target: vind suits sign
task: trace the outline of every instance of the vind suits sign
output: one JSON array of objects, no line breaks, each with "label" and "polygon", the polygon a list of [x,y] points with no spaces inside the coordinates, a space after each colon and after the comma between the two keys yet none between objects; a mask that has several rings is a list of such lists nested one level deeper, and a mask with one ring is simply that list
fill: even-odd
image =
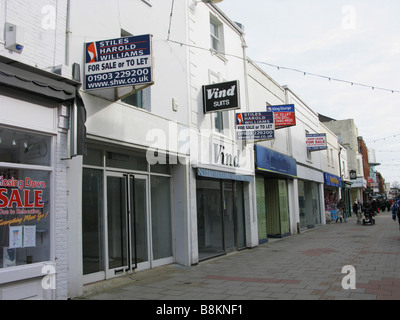
[{"label": "vind suits sign", "polygon": [[229,82],[207,85],[203,86],[203,99],[204,113],[210,113],[220,111],[226,111],[231,110],[240,109],[239,88],[239,81],[233,81]]}]

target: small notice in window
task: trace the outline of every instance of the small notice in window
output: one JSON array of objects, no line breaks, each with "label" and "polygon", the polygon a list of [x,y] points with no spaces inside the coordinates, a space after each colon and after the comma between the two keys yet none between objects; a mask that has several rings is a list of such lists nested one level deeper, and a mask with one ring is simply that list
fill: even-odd
[{"label": "small notice in window", "polygon": [[36,226],[24,226],[23,241],[23,246],[26,247],[35,247],[36,245]]},{"label": "small notice in window", "polygon": [[22,231],[23,227],[22,226],[19,226],[15,227],[9,227],[9,247],[10,249],[17,248],[21,248],[23,244]]}]

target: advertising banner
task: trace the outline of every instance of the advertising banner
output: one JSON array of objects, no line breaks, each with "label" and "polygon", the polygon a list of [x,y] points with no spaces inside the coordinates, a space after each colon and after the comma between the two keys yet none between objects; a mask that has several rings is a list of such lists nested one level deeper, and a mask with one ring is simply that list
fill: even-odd
[{"label": "advertising banner", "polygon": [[274,112],[275,129],[285,128],[286,127],[295,126],[296,124],[295,113],[295,109],[294,104],[290,104],[290,105],[267,106],[267,111],[270,112]]},{"label": "advertising banner", "polygon": [[269,140],[275,138],[274,112],[247,112],[245,113],[236,113],[236,124],[237,140]]},{"label": "advertising banner", "polygon": [[87,43],[85,45],[85,90],[103,89],[114,87],[132,86],[152,83],[152,35],[141,35],[137,36],[119,38]]},{"label": "advertising banner", "polygon": [[322,134],[307,134],[306,136],[306,140],[307,150],[311,151],[315,151],[327,149],[327,143],[326,134],[324,133]]},{"label": "advertising banner", "polygon": [[203,86],[203,101],[204,113],[211,113],[213,112],[240,109],[239,81],[231,81],[222,83],[207,85]]}]

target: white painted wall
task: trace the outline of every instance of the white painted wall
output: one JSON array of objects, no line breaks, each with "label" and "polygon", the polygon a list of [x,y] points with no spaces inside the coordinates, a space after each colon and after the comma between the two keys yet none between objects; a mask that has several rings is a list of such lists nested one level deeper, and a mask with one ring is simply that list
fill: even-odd
[{"label": "white painted wall", "polygon": [[[338,139],[335,133],[334,133],[322,123],[320,122],[320,128],[319,129],[320,133],[325,133],[327,138],[327,149],[321,151],[321,166],[323,171],[340,177],[339,162],[339,146]],[[346,152],[345,150],[341,152]]]},{"label": "white painted wall", "polygon": [[[175,141],[161,149],[176,151],[176,134],[172,138],[168,122],[174,122],[181,130],[188,125],[187,57],[187,48],[172,44],[166,41],[169,25],[171,4],[167,1],[151,1],[151,6],[142,1],[104,1],[100,4],[95,0],[80,1],[76,0],[71,0],[70,63],[79,63],[81,67],[83,80],[84,60],[84,43],[121,37],[121,29],[134,35],[153,34],[154,79],[155,83],[151,88],[151,111],[147,112],[125,104],[119,101],[114,102],[94,97],[97,93],[93,91],[82,94],[88,110],[87,134],[101,135],[111,139],[141,145],[146,147],[153,145],[155,141],[154,137],[147,138],[148,132],[154,129],[162,130],[162,133],[152,132],[156,135],[165,134],[165,141]],[[186,36],[186,17],[185,7],[181,5],[175,5],[171,27],[177,39],[185,41]],[[178,102],[178,111],[172,111],[172,98]]]},{"label": "white painted wall", "polygon": [[[249,100],[249,111],[255,112],[266,111],[267,102],[270,105],[281,105],[286,104],[285,99],[285,89],[277,83],[264,71],[249,59],[248,68]],[[256,143],[266,148],[282,153],[286,155],[290,155],[290,143],[289,134],[290,132],[288,128],[283,128],[275,131],[275,139],[268,141],[259,142]]]},{"label": "white painted wall", "polygon": [[[295,104],[296,122],[296,126],[290,128],[290,133],[292,141],[291,145],[292,147],[292,154],[299,164],[306,164],[306,165],[316,169],[321,170],[321,155],[319,151],[311,152],[311,160],[307,160],[306,137],[306,131],[311,134],[319,133],[319,121],[318,114],[316,113],[310,108],[297,96],[289,89],[287,89],[287,104]],[[307,180],[311,180],[306,176],[301,176],[298,171],[298,176]],[[320,179],[316,180],[320,182]]]}]

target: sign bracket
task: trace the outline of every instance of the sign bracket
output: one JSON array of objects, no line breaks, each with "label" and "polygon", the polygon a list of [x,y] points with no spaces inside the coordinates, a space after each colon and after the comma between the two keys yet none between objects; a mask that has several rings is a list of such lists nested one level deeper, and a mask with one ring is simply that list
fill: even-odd
[{"label": "sign bracket", "polygon": [[149,87],[155,84],[152,82],[141,86],[132,86],[132,90],[127,93],[123,93],[119,92],[122,90],[119,90],[127,87],[120,88],[122,87],[118,87],[114,88],[115,96],[115,101],[117,101],[125,98]]}]

